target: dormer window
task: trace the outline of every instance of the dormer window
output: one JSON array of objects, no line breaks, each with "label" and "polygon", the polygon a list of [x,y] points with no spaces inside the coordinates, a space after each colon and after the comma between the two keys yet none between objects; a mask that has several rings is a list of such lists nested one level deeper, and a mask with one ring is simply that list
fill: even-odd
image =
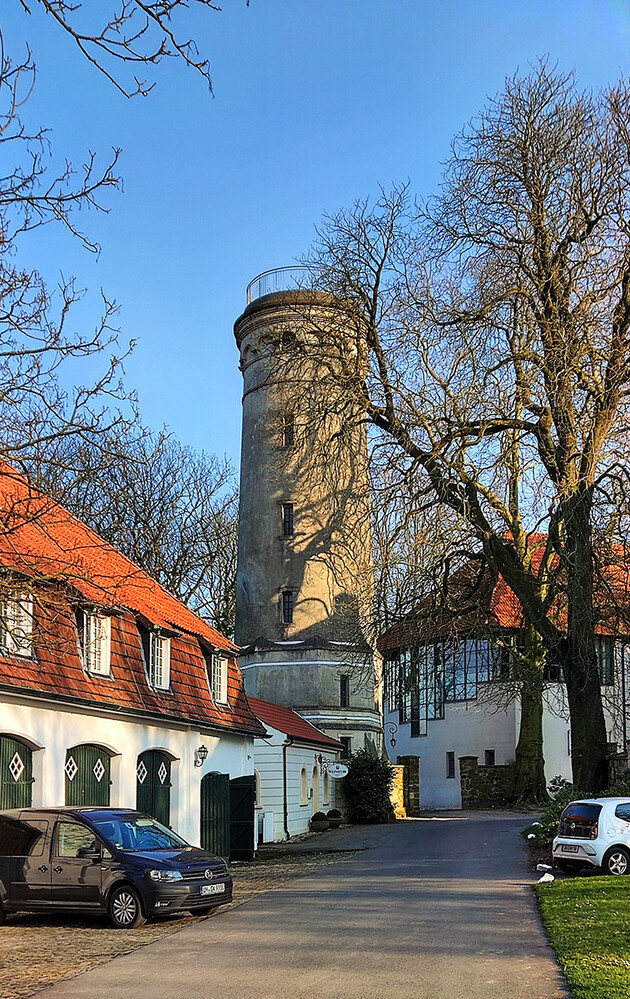
[{"label": "dormer window", "polygon": [[0,603],[0,649],[5,655],[32,656],[33,646],[33,599],[30,594],[22,592],[15,592],[8,595]]},{"label": "dormer window", "polygon": [[138,620],[138,629],[140,635],[149,684],[156,690],[170,690],[170,638],[162,634],[157,630],[152,629],[142,622]]},{"label": "dormer window", "polygon": [[170,639],[152,632],[150,634],[150,650],[148,667],[150,684],[157,689],[168,690],[170,686]]},{"label": "dormer window", "polygon": [[111,621],[110,617],[92,611],[80,610],[79,633],[82,657],[84,666],[87,672],[98,675],[109,676],[111,671]]},{"label": "dormer window", "polygon": [[215,703],[228,704],[228,692],[227,688],[228,672],[228,661],[226,657],[215,653],[212,655],[211,664],[211,671],[210,682],[212,695]]}]

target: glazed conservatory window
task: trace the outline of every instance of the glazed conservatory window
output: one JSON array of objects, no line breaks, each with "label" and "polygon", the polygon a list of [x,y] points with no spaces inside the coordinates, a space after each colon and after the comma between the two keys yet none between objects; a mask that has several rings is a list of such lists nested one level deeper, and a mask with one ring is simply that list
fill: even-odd
[{"label": "glazed conservatory window", "polygon": [[614,639],[610,636],[596,636],[595,641],[595,645],[600,681],[601,685],[612,685],[614,682]]},{"label": "glazed conservatory window", "polygon": [[95,613],[84,611],[82,623],[81,647],[85,669],[91,673],[102,675],[110,675],[111,621],[109,617]]},{"label": "glazed conservatory window", "polygon": [[30,594],[19,592],[7,596],[5,600],[0,604],[0,646],[6,655],[32,656],[33,610],[33,599]]}]

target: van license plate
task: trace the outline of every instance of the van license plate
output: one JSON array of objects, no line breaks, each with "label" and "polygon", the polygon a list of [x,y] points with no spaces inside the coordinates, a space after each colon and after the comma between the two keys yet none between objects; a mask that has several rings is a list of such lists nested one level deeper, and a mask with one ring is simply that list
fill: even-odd
[{"label": "van license plate", "polygon": [[562,844],[562,852],[567,853],[578,853],[580,848],[576,845],[568,844]]},{"label": "van license plate", "polygon": [[200,886],[200,895],[207,895],[223,893],[225,890],[225,884],[209,884]]}]

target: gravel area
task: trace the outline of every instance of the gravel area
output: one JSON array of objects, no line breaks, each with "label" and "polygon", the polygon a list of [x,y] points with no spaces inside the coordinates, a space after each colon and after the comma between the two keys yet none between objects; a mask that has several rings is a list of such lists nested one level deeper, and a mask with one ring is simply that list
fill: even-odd
[{"label": "gravel area", "polygon": [[[146,945],[191,924],[203,921],[202,917],[182,916],[163,921],[151,922],[140,928],[126,931],[111,929],[103,918],[85,916],[17,914],[8,917],[6,923],[0,927],[0,996],[4,999],[23,999],[59,981],[72,977],[97,965]],[[221,918],[222,913],[247,901],[259,894],[273,890],[293,879],[310,873],[353,855],[357,850],[315,852],[311,849],[308,853],[294,849],[286,855],[279,846],[252,863],[234,864],[231,870],[234,880],[234,901],[208,918]]]}]

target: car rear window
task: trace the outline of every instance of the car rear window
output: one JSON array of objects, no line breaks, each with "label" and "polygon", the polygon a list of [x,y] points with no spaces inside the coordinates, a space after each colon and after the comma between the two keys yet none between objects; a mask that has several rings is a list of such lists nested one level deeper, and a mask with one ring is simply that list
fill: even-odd
[{"label": "car rear window", "polygon": [[559,826],[559,835],[565,837],[584,838],[593,839],[597,837],[597,824],[601,809],[601,805],[582,803],[569,804],[562,814]]},{"label": "car rear window", "polygon": [[615,810],[615,816],[627,822],[630,822],[630,803],[625,803],[617,806]]},{"label": "car rear window", "polygon": [[45,838],[48,828],[48,822],[44,820],[34,820],[22,821],[15,819],[0,819],[0,856],[42,856]]}]

